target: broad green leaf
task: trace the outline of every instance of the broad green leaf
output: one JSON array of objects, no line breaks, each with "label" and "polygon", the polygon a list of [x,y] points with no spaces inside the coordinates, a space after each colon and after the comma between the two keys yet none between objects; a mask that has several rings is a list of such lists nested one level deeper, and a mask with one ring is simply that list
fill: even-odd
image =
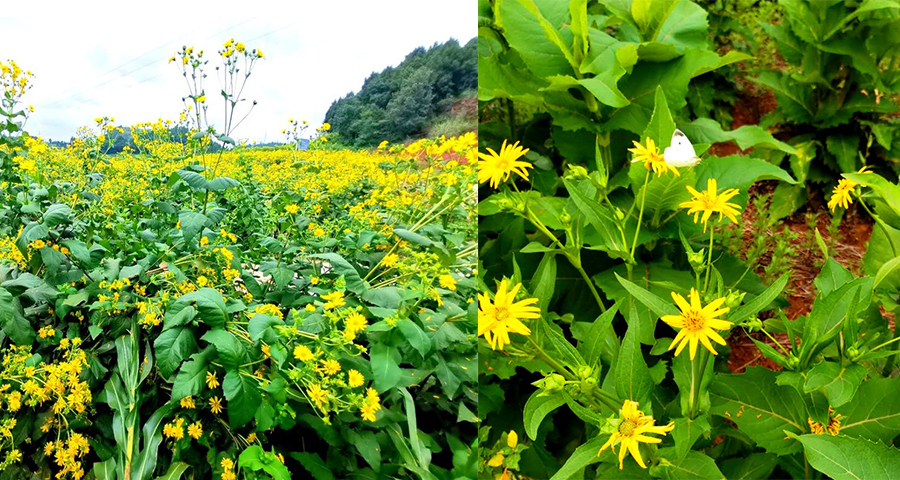
[{"label": "broad green leaf", "polygon": [[179,400],[187,396],[196,395],[203,391],[205,384],[205,379],[208,369],[208,360],[212,356],[213,348],[207,348],[201,352],[193,354],[187,361],[183,362],[172,387],[172,400]]},{"label": "broad green leaf", "polygon": [[849,270],[832,258],[828,258],[814,281],[815,286],[818,291],[818,295],[827,295],[841,287],[855,278],[853,274]]},{"label": "broad green leaf", "polygon": [[0,325],[4,334],[8,336],[16,344],[22,346],[31,345],[35,338],[35,331],[31,323],[25,318],[21,304],[6,288],[0,288]]},{"label": "broad green leaf", "polygon": [[538,306],[541,312],[547,312],[554,293],[557,279],[557,265],[555,252],[545,252],[531,281],[529,289],[534,298],[539,298]]},{"label": "broad green leaf", "polygon": [[859,150],[859,137],[855,135],[832,135],[827,138],[826,145],[828,151],[836,157],[838,165],[842,172],[855,172],[857,169],[857,153]]},{"label": "broad green leaf", "polygon": [[615,367],[615,381],[616,393],[620,398],[633,400],[644,406],[645,411],[649,410],[650,404],[650,392],[653,387],[653,382],[647,365],[644,359],[635,329],[629,328],[623,340],[620,352]]},{"label": "broad green leaf", "polygon": [[552,476],[550,480],[564,480],[573,478],[581,472],[584,467],[599,460],[598,453],[601,446],[609,439],[607,435],[595,437],[578,447],[569,457],[561,468]]},{"label": "broad green leaf", "polygon": [[523,412],[525,430],[527,434],[532,440],[536,440],[538,430],[545,417],[560,406],[566,403],[566,397],[561,393],[556,393],[548,395],[542,395],[542,390],[536,390],[531,395],[525,405]]},{"label": "broad green leaf", "polygon": [[225,302],[221,293],[214,289],[210,288],[202,288],[196,291],[191,292],[180,297],[169,308],[179,312],[185,305],[189,305],[195,303],[196,307],[199,312],[198,318],[211,327],[216,327],[223,328],[227,319],[231,316],[227,311]]},{"label": "broad green leaf", "polygon": [[789,154],[796,154],[795,148],[774,138],[769,132],[757,125],[745,125],[731,131],[724,131],[721,125],[715,120],[708,118],[700,118],[691,122],[682,124],[679,127],[690,139],[694,144],[701,143],[717,143],[734,141],[742,151],[754,147],[758,147],[776,149]]},{"label": "broad green leaf", "polygon": [[677,315],[679,312],[673,302],[668,302],[647,290],[615,274],[618,281],[634,298],[650,309],[653,313],[659,317],[667,315]]},{"label": "broad green leaf", "polygon": [[661,465],[653,469],[655,474],[658,470],[666,480],[695,480],[723,479],[725,478],[713,459],[708,456],[696,451],[691,451],[681,460],[667,464]]},{"label": "broad green leaf", "polygon": [[612,323],[618,310],[618,304],[615,304],[591,323],[586,335],[581,338],[576,337],[579,341],[577,348],[582,357],[589,366],[599,364],[601,356],[601,352],[608,336],[615,336],[615,332],[611,330]]},{"label": "broad green leaf", "polygon": [[572,200],[591,225],[595,228],[605,241],[604,245],[596,245],[594,246],[611,252],[619,252],[619,256],[624,255],[625,247],[613,216],[608,207],[600,204],[587,192],[594,189],[589,182],[583,180],[579,186],[570,180],[563,180]]},{"label": "broad green leaf", "polygon": [[676,127],[668,107],[668,103],[661,86],[657,86],[654,101],[654,108],[649,122],[641,137],[641,141],[645,142],[648,137],[655,141],[661,152],[670,145],[672,135]]},{"label": "broad green leaf", "polygon": [[844,177],[864,186],[870,187],[883,199],[896,215],[900,216],[900,186],[890,182],[875,173],[843,173]]},{"label": "broad green leaf", "polygon": [[900,255],[882,264],[876,273],[873,288],[877,288],[886,277],[895,271],[899,265],[900,267]]},{"label": "broad green leaf", "polygon": [[203,228],[209,219],[201,213],[190,211],[183,211],[178,214],[185,243],[189,243]]},{"label": "broad green leaf", "polygon": [[690,47],[703,48],[707,45],[707,12],[701,7],[690,1],[680,0],[675,3],[673,8],[658,1],[648,2],[653,4],[652,9],[668,12],[663,22],[656,30],[651,39],[661,43],[673,44],[680,54]]},{"label": "broad green leaf", "polygon": [[193,332],[190,328],[180,327],[175,327],[161,333],[154,342],[154,350],[156,354],[158,367],[161,373],[164,377],[168,377],[181,365],[182,361],[186,359],[197,351],[197,344]]},{"label": "broad green leaf", "polygon": [[707,187],[707,180],[711,178],[716,180],[719,191],[731,188],[735,188],[745,193],[749,187],[758,180],[779,180],[792,184],[797,183],[786,171],[761,159],[736,155],[725,157],[710,157],[701,162],[699,166],[695,167],[696,173],[696,188],[704,191]]},{"label": "broad green leaf", "polygon": [[709,419],[708,415],[703,415],[693,419],[688,417],[676,418],[674,421],[675,427],[670,434],[675,442],[674,451],[675,459],[684,459],[701,435],[709,435],[710,429]]},{"label": "broad green leaf", "polygon": [[308,471],[311,476],[317,480],[335,480],[335,478],[330,467],[322,460],[320,456],[314,453],[304,452],[293,452],[289,455],[298,461]]},{"label": "broad green leaf", "polygon": [[227,401],[227,410],[229,419],[229,423],[232,428],[239,428],[250,422],[253,418],[261,402],[261,396],[257,386],[257,381],[248,374],[243,374],[236,370],[229,370],[226,374],[222,384],[224,394]]},{"label": "broad green leaf", "polygon": [[417,323],[408,318],[400,319],[397,326],[406,338],[410,345],[417,350],[424,359],[430,350],[431,352],[432,346],[431,340]]},{"label": "broad green leaf", "polygon": [[816,299],[805,323],[804,334],[804,344],[810,346],[804,348],[804,352],[812,348],[813,343],[823,344],[835,336],[841,329],[854,296],[859,295],[859,301],[858,308],[863,309],[867,308],[871,300],[873,291],[872,286],[874,282],[871,277],[862,277],[847,283],[836,290],[826,295],[820,295]]},{"label": "broad green leaf", "polygon": [[[528,68],[537,75],[543,77],[573,73],[572,65],[564,51],[566,45],[572,45],[570,30],[558,30],[569,18],[567,1],[541,0],[536,1],[502,0],[494,3],[495,21],[504,33],[504,37],[511,47],[517,51]],[[563,42],[563,49],[557,41]]]},{"label": "broad green leaf", "polygon": [[275,327],[284,325],[283,320],[273,316],[259,313],[255,313],[250,319],[248,323],[248,332],[252,341],[257,342],[261,339],[271,345],[276,343],[278,338],[279,333]]},{"label": "broad green leaf", "polygon": [[164,474],[156,478],[156,480],[179,480],[183,475],[186,470],[191,466],[183,462],[173,462],[168,469]]},{"label": "broad green leaf", "polygon": [[[883,222],[878,222],[874,227],[869,241],[864,259],[865,271],[867,275],[875,275],[878,281],[878,275],[889,261],[900,256],[900,230],[887,225]],[[895,268],[893,272],[886,271],[884,277],[880,278],[879,283],[882,289],[890,291],[900,291],[900,273]]]},{"label": "broad green leaf", "polygon": [[374,383],[374,388],[380,393],[388,390],[397,385],[401,378],[401,370],[399,366],[400,355],[398,351],[394,348],[382,343],[371,345],[370,352],[370,361]]},{"label": "broad green leaf", "polygon": [[258,471],[262,471],[269,475],[273,480],[291,480],[291,474],[285,465],[274,453],[264,451],[260,445],[251,445],[240,454],[238,460],[238,464],[242,470]]},{"label": "broad green leaf", "polygon": [[749,79],[773,91],[778,101],[779,107],[789,120],[795,123],[811,123],[815,116],[812,99],[812,91],[808,85],[797,84],[791,81],[790,77],[772,72],[765,72],[755,78]]},{"label": "broad green leaf", "polygon": [[238,181],[228,177],[218,177],[206,183],[206,188],[211,191],[219,192],[241,185]]},{"label": "broad green leaf", "polygon": [[838,436],[806,434],[798,437],[803,446],[810,464],[817,470],[836,480],[884,479],[889,480],[900,478],[900,452],[896,449],[886,445],[866,440],[847,437],[842,435]]},{"label": "broad green leaf", "polygon": [[851,401],[866,374],[866,368],[861,365],[855,364],[843,366],[836,362],[825,361],[812,368],[808,373],[803,391],[808,392],[818,389],[822,389],[832,407],[837,408]]},{"label": "broad green leaf", "polygon": [[843,416],[840,434],[848,436],[889,443],[900,433],[900,397],[897,393],[900,389],[900,378],[882,378],[878,377],[862,382],[853,401],[838,410]]},{"label": "broad green leaf", "polygon": [[312,254],[309,257],[321,259],[328,261],[331,265],[334,273],[344,276],[347,289],[354,293],[361,294],[365,292],[368,287],[365,281],[364,282],[356,268],[352,265],[342,256],[336,253]]},{"label": "broad green leaf", "polygon": [[70,222],[72,211],[68,205],[56,203],[49,206],[43,214],[43,223],[49,227],[54,227],[61,224]]},{"label": "broad green leaf", "polygon": [[771,474],[778,463],[778,456],[767,453],[753,453],[743,458],[734,458],[723,460],[721,469],[725,478],[732,480],[755,480],[767,478],[771,478]]},{"label": "broad green leaf", "polygon": [[800,445],[795,441],[785,438],[785,431],[799,434],[806,431],[807,419],[806,408],[799,392],[792,387],[775,385],[776,373],[761,367],[748,367],[746,373],[737,375],[717,375],[710,388],[711,406],[710,413],[726,418],[736,423],[739,430],[749,436],[760,447],[771,453],[786,455],[800,450]]},{"label": "broad green leaf", "polygon": [[768,306],[779,296],[786,286],[790,278],[790,274],[786,274],[777,280],[762,293],[749,302],[735,309],[727,318],[734,323],[742,322],[757,314]]},{"label": "broad green leaf", "polygon": [[218,354],[217,358],[221,363],[227,367],[237,367],[245,363],[246,359],[245,347],[243,342],[230,332],[223,329],[214,329],[205,333],[201,338],[216,348]]}]

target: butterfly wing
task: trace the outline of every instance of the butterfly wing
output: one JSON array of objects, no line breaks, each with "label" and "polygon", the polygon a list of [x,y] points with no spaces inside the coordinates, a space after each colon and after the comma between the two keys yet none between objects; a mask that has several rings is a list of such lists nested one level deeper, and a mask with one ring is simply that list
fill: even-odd
[{"label": "butterfly wing", "polygon": [[673,133],[672,139],[669,146],[664,151],[664,159],[668,165],[676,167],[690,167],[696,165],[700,162],[700,158],[696,154],[693,146],[690,141],[680,130],[676,129]]}]

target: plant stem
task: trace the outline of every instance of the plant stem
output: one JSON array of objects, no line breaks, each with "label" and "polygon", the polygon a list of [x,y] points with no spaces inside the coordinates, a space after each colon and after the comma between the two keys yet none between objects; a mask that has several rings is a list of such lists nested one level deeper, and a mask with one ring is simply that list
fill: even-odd
[{"label": "plant stem", "polygon": [[645,178],[644,185],[642,189],[642,197],[641,204],[639,212],[634,239],[630,253],[631,263],[636,262],[634,257],[639,234],[641,228],[642,218],[644,210],[646,195],[647,185],[649,181],[650,171],[648,168]]},{"label": "plant stem", "polygon": [[706,276],[704,286],[704,294],[708,288],[709,284],[710,272],[712,268],[712,257],[713,247],[714,229],[710,227],[710,240],[709,247],[708,262],[706,272]]}]

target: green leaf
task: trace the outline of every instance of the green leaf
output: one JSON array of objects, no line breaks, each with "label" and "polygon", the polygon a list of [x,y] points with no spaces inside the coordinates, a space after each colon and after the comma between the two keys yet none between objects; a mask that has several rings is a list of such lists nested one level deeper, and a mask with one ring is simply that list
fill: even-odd
[{"label": "green leaf", "polygon": [[208,325],[214,328],[224,328],[225,321],[232,315],[228,314],[226,305],[221,293],[214,289],[210,288],[202,288],[196,291],[191,292],[180,297],[174,302],[170,308],[179,311],[186,305],[195,303],[199,312],[198,318]]},{"label": "green leaf", "polygon": [[691,122],[682,124],[678,127],[689,137],[694,144],[703,143],[718,143],[734,141],[742,151],[754,147],[776,149],[789,154],[797,154],[795,148],[774,138],[770,133],[758,125],[745,125],[731,131],[724,131],[721,125],[715,120],[708,118],[700,118]]},{"label": "green leaf", "polygon": [[567,57],[565,45],[571,44],[571,33],[568,29],[556,32],[554,26],[561,27],[563,23],[568,21],[568,3],[552,0],[525,1],[505,0],[495,4],[494,8],[497,26],[504,32],[504,37],[511,47],[517,51],[528,68],[538,76],[545,77],[561,74],[573,74],[572,64]]},{"label": "green leaf", "polygon": [[536,440],[538,430],[545,417],[562,405],[566,403],[566,397],[560,393],[555,393],[547,395],[540,390],[536,390],[531,395],[525,405],[523,410],[524,424],[526,433],[532,440]]},{"label": "green leaf", "polygon": [[674,451],[675,455],[675,459],[682,459],[686,457],[693,446],[701,435],[705,435],[708,437],[711,428],[708,415],[703,415],[693,419],[686,417],[678,418],[674,419],[675,429],[670,433],[675,443]]},{"label": "green leaf", "polygon": [[564,184],[569,193],[572,200],[580,211],[601,236],[604,241],[603,245],[594,246],[611,252],[619,252],[619,256],[625,256],[626,248],[611,212],[608,208],[598,203],[588,191],[594,188],[586,180],[577,185],[572,181],[564,179]]},{"label": "green leaf", "polygon": [[[679,53],[684,52],[686,48],[705,48],[707,43],[707,12],[701,7],[691,1],[678,1],[669,12],[662,23],[651,38],[657,42],[670,44],[676,47]],[[653,9],[663,9],[666,5],[659,5],[659,0],[653,2]]]},{"label": "green leaf", "polygon": [[400,319],[397,326],[409,342],[412,347],[416,349],[424,359],[430,350],[431,352],[432,346],[431,340],[417,323],[408,318]]},{"label": "green leaf", "polygon": [[775,455],[766,453],[753,453],[743,458],[734,458],[725,460],[722,464],[722,470],[724,477],[730,480],[754,480],[766,478],[771,478],[771,474],[778,462],[779,457]]},{"label": "green leaf", "polygon": [[676,127],[668,107],[668,103],[661,86],[657,86],[655,95],[653,112],[649,123],[641,136],[641,140],[645,142],[648,137],[655,141],[661,151],[670,145],[672,135],[675,131]]},{"label": "green leaf", "polygon": [[557,278],[557,265],[555,252],[546,252],[543,256],[533,277],[530,284],[530,291],[534,298],[539,298],[538,306],[541,312],[547,312],[553,296]]},{"label": "green leaf", "polygon": [[680,313],[674,304],[666,301],[656,295],[645,289],[621,277],[616,273],[615,275],[620,284],[636,299],[652,311],[656,316],[661,317],[667,315],[676,315]]},{"label": "green leaf", "polygon": [[597,436],[578,447],[569,457],[563,466],[552,476],[550,480],[564,480],[574,478],[581,473],[584,467],[599,460],[599,458],[597,454],[601,446],[605,443],[608,438],[607,436]]},{"label": "green leaf", "polygon": [[776,372],[760,367],[748,367],[746,373],[737,375],[717,375],[710,388],[711,413],[726,418],[736,423],[739,430],[747,435],[767,452],[785,455],[799,451],[801,446],[795,441],[785,438],[785,431],[799,434],[805,431],[807,417],[805,404],[798,391],[790,386],[780,386],[775,383]]},{"label": "green leaf", "polygon": [[18,299],[14,298],[12,294],[5,288],[0,288],[0,325],[4,334],[8,336],[16,344],[22,346],[30,345],[34,342],[35,336],[35,331],[31,323],[25,318],[22,307]]},{"label": "green leaf", "polygon": [[601,353],[609,335],[615,337],[615,333],[610,328],[618,310],[618,304],[615,304],[597,318],[590,326],[585,336],[581,338],[576,337],[579,341],[577,349],[589,367],[600,363]]},{"label": "green leaf", "polygon": [[347,289],[358,294],[363,294],[368,288],[366,282],[364,282],[356,268],[352,265],[342,256],[336,253],[311,254],[310,257],[326,260],[331,264],[332,271],[338,275],[344,276]]},{"label": "green leaf", "polygon": [[843,366],[837,362],[825,361],[810,369],[804,387],[806,393],[820,388],[828,399],[831,406],[835,408],[842,406],[852,400],[859,386],[866,375],[866,368],[858,364]]},{"label": "green leaf", "polygon": [[218,177],[206,183],[206,188],[211,191],[219,192],[241,185],[238,181],[228,177]]},{"label": "green leaf", "polygon": [[374,388],[380,393],[389,390],[398,384],[401,378],[401,370],[399,366],[399,360],[400,354],[395,348],[382,343],[371,345],[370,352],[370,361],[374,383]]},{"label": "green leaf", "polygon": [[161,333],[154,342],[154,349],[157,359],[157,363],[161,374],[167,378],[181,365],[182,361],[197,351],[197,344],[193,332],[190,328],[180,327],[175,327]]},{"label": "green leaf", "polygon": [[696,167],[696,188],[704,191],[707,187],[707,180],[711,178],[716,180],[719,191],[732,188],[745,192],[755,182],[761,180],[780,180],[792,184],[797,183],[786,171],[761,159],[737,155],[732,155],[725,157],[711,157],[706,159]]},{"label": "green leaf", "polygon": [[206,225],[208,218],[201,213],[190,211],[182,211],[178,214],[181,225],[181,229],[183,233],[183,238],[185,243],[189,243],[202,229]]},{"label": "green leaf", "polygon": [[859,137],[855,135],[832,135],[827,138],[826,143],[827,150],[836,157],[838,165],[842,172],[855,172],[857,169],[857,153],[859,150]]},{"label": "green leaf", "polygon": [[896,257],[882,264],[876,273],[873,288],[877,288],[885,278],[900,266],[900,257]]},{"label": "green leaf", "polygon": [[304,468],[317,480],[335,480],[335,478],[327,464],[316,453],[300,452],[291,452],[290,456],[299,461]]},{"label": "green leaf", "polygon": [[636,329],[629,327],[623,340],[619,356],[615,366],[615,379],[616,393],[620,398],[633,400],[644,406],[649,407],[650,392],[654,386],[649,369],[644,359],[638,339]]},{"label": "green leaf", "polygon": [[883,199],[896,215],[900,216],[900,186],[889,182],[882,177],[874,173],[845,173],[841,175],[862,185],[871,188]]},{"label": "green leaf", "polygon": [[785,274],[768,287],[763,293],[757,296],[752,300],[734,310],[728,317],[729,321],[736,323],[742,322],[757,314],[771,304],[782,292],[790,279],[790,274]]},{"label": "green leaf", "polygon": [[883,479],[888,480],[900,478],[900,452],[896,449],[883,444],[861,439],[856,439],[844,436],[837,436],[808,434],[799,436],[809,462],[817,470],[835,480]]},{"label": "green leaf", "polygon": [[181,462],[173,462],[168,469],[164,474],[156,478],[156,480],[179,480],[187,469],[191,468],[187,463]]},{"label": "green leaf", "polygon": [[431,457],[430,451],[426,451],[418,437],[419,432],[417,426],[417,422],[415,406],[415,401],[405,388],[398,388],[404,399],[404,409],[406,414],[409,437],[411,448],[416,457],[419,467],[428,472]]},{"label": "green leaf", "polygon": [[229,423],[232,428],[238,428],[244,426],[252,420],[261,402],[261,396],[258,390],[257,382],[248,375],[243,375],[237,370],[228,370],[225,376],[222,386],[225,397],[228,401],[227,408]]},{"label": "green leaf", "polygon": [[201,352],[193,354],[187,361],[183,362],[181,367],[175,379],[172,389],[172,400],[179,400],[187,396],[196,395],[203,391],[205,383],[205,379],[208,369],[208,362],[213,352],[213,348],[207,348]]},{"label": "green leaf", "polygon": [[56,203],[49,206],[43,214],[43,224],[49,227],[53,227],[65,223],[69,223],[72,212],[71,208],[68,205]]},{"label": "green leaf", "polygon": [[691,480],[695,479],[699,480],[720,479],[725,478],[713,459],[708,456],[696,451],[690,451],[684,458],[679,461],[668,464],[660,465],[658,468],[664,478],[668,480]]},{"label": "green leaf", "polygon": [[845,405],[839,412],[843,414],[843,423],[840,433],[847,436],[889,443],[900,433],[900,395],[895,394],[900,390],[900,378],[870,378],[862,383],[853,401]]},{"label": "green leaf", "polygon": [[238,464],[242,470],[258,471],[262,470],[274,480],[291,480],[291,474],[285,465],[278,459],[274,453],[264,451],[260,445],[251,445],[242,452],[238,459]]},{"label": "green leaf", "polygon": [[245,349],[242,341],[234,335],[226,330],[217,328],[207,332],[200,338],[216,348],[218,355],[217,357],[220,362],[227,367],[237,367],[245,363],[246,358]]},{"label": "green leaf", "polygon": [[858,294],[859,300],[858,308],[863,309],[867,308],[871,300],[874,280],[870,277],[862,277],[845,284],[836,290],[826,295],[819,295],[816,299],[804,325],[804,353],[811,350],[816,343],[823,344],[837,335],[844,323],[851,303]]}]

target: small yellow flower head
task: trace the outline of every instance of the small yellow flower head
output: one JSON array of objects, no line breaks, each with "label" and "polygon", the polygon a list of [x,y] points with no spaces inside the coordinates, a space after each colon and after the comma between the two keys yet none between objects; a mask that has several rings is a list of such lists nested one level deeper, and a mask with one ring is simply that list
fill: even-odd
[{"label": "small yellow flower head", "polygon": [[399,255],[391,253],[386,255],[385,255],[381,262],[384,266],[389,268],[395,266],[399,260]]},{"label": "small yellow flower head", "polygon": [[540,317],[540,309],[531,305],[538,302],[538,298],[529,298],[515,303],[515,297],[522,285],[517,283],[511,290],[507,292],[507,282],[504,278],[500,284],[492,302],[488,294],[478,294],[479,303],[478,328],[478,336],[483,335],[493,349],[503,350],[503,346],[510,343],[509,332],[527,336],[531,333],[529,328],[522,323],[520,319],[535,319]]},{"label": "small yellow flower head", "polygon": [[507,181],[513,172],[528,181],[528,173],[526,168],[533,168],[532,163],[517,160],[530,151],[520,146],[518,141],[509,146],[504,139],[499,154],[490,148],[487,148],[488,153],[479,153],[478,172],[478,179],[479,183],[489,182],[490,186],[496,189],[501,182]]},{"label": "small yellow flower head", "polygon": [[674,424],[670,423],[665,426],[656,426],[653,417],[644,415],[642,411],[637,409],[639,403],[629,400],[625,400],[620,411],[620,418],[617,431],[613,433],[605,444],[598,450],[598,456],[607,448],[611,448],[614,453],[616,443],[621,444],[618,456],[620,464],[620,470],[624,468],[623,462],[626,454],[630,453],[637,463],[643,468],[647,468],[641,456],[639,448],[639,443],[656,444],[660,443],[661,439],[645,435],[649,433],[660,435],[665,435],[674,429]]},{"label": "small yellow flower head", "polygon": [[439,281],[441,287],[452,291],[456,291],[456,280],[452,275],[446,274],[440,276]]},{"label": "small yellow flower head", "polygon": [[[849,179],[840,179],[837,186],[833,190],[832,196],[829,200],[828,205],[829,209],[833,212],[838,205],[845,209],[852,203],[852,199],[851,195],[858,183]],[[870,173],[865,165],[856,173]]]},{"label": "small yellow flower head", "polygon": [[188,435],[192,438],[196,440],[201,437],[203,432],[201,423],[198,421],[191,424],[188,428]]},{"label": "small yellow flower head", "polygon": [[678,356],[686,345],[690,343],[690,358],[692,361],[695,357],[698,341],[714,355],[717,354],[710,343],[710,339],[722,345],[726,345],[725,340],[714,330],[727,330],[732,326],[732,322],[715,318],[730,311],[728,307],[718,309],[725,303],[725,297],[714,300],[705,307],[701,305],[699,295],[695,289],[691,288],[690,293],[690,304],[682,296],[674,292],[671,294],[673,299],[681,311],[681,315],[667,315],[660,317],[662,321],[679,330],[668,350],[677,347],[674,355]]},{"label": "small yellow flower head", "polygon": [[307,362],[315,358],[312,352],[306,345],[299,345],[294,348],[293,353],[294,358],[303,362]]},{"label": "small yellow flower head", "polygon": [[502,465],[505,459],[504,455],[502,453],[498,452],[487,462],[488,466],[493,467],[498,467]]},{"label": "small yellow flower head", "polygon": [[326,122],[321,126],[322,130],[326,131],[330,131],[331,127],[330,123]]},{"label": "small yellow flower head", "polygon": [[219,386],[219,383],[217,379],[216,372],[212,371],[207,371],[205,381],[209,389],[213,389]]},{"label": "small yellow flower head", "polygon": [[351,388],[356,388],[362,386],[365,380],[364,376],[358,371],[352,368],[348,373],[348,383]]},{"label": "small yellow flower head", "polygon": [[194,409],[195,407],[195,403],[192,397],[193,396],[187,396],[183,398],[182,398],[180,402],[180,404],[181,408],[190,409]]},{"label": "small yellow flower head", "polygon": [[286,212],[290,214],[297,214],[299,210],[299,206],[296,204],[290,204],[285,207]]},{"label": "small yellow flower head", "polygon": [[648,171],[652,170],[659,177],[671,170],[675,176],[681,175],[676,168],[667,164],[664,159],[664,156],[660,154],[659,149],[651,138],[647,137],[645,141],[646,145],[642,145],[637,141],[633,141],[634,148],[627,150],[634,155],[632,163],[643,162],[645,167]]},{"label": "small yellow flower head", "polygon": [[213,414],[217,414],[221,413],[223,409],[222,405],[222,401],[216,396],[214,396],[209,399],[210,408]]},{"label": "small yellow flower head", "polygon": [[697,223],[699,215],[702,212],[701,222],[703,223],[705,232],[708,220],[714,212],[719,214],[719,220],[722,220],[723,215],[736,224],[739,223],[736,216],[739,214],[740,206],[733,203],[728,203],[728,201],[740,192],[736,189],[729,189],[724,191],[720,194],[717,193],[717,181],[713,178],[709,178],[707,184],[708,188],[702,193],[690,186],[686,187],[693,197],[692,201],[682,202],[678,208],[688,208],[688,215],[694,214],[694,223]]},{"label": "small yellow flower head", "polygon": [[518,438],[517,433],[513,430],[512,430],[508,433],[507,440],[507,444],[509,448],[515,449],[518,443]]},{"label": "small yellow flower head", "polygon": [[325,360],[321,362],[322,364],[322,371],[327,375],[334,375],[341,370],[341,366],[339,362],[333,359]]}]

